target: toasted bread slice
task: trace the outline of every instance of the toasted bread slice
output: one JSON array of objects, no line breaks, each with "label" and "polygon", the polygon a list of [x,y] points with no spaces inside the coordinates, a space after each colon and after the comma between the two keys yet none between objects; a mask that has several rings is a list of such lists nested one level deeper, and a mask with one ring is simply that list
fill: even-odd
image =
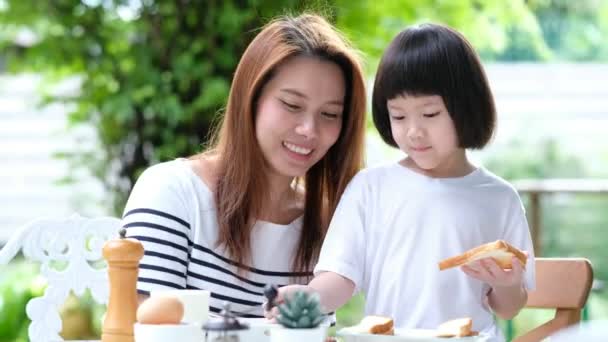
[{"label": "toasted bread slice", "polygon": [[370,315],[363,318],[360,323],[355,326],[348,328],[350,330],[354,332],[363,333],[375,334],[382,335],[394,335],[394,330],[393,321],[390,317]]},{"label": "toasted bread slice", "polygon": [[452,320],[445,322],[439,325],[437,329],[437,337],[457,337],[472,336],[472,319],[467,317]]},{"label": "toasted bread slice", "polygon": [[522,251],[502,240],[498,240],[496,241],[482,245],[469,250],[460,255],[445,259],[439,262],[439,269],[443,270],[464,265],[477,260],[489,257],[493,258],[502,269],[512,269],[512,259],[515,255],[525,269],[527,257]]},{"label": "toasted bread slice", "polygon": [[379,335],[392,335],[390,336],[394,335],[394,328],[391,328],[390,330],[380,333],[376,334]]}]

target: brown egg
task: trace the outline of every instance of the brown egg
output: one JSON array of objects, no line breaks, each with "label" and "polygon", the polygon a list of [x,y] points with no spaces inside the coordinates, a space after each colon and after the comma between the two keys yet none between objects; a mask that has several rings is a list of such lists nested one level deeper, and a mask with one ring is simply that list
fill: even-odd
[{"label": "brown egg", "polygon": [[183,318],[184,308],[180,300],[174,297],[166,296],[155,296],[149,298],[139,305],[137,312],[137,321],[142,324],[179,324]]}]

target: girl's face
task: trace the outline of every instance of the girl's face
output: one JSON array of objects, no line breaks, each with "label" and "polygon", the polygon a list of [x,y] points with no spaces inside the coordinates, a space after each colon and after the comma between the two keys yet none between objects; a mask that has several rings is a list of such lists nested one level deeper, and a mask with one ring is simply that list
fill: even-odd
[{"label": "girl's face", "polygon": [[436,177],[452,177],[459,176],[464,167],[468,164],[464,149],[459,147],[458,137],[454,124],[441,96],[436,95],[426,96],[407,96],[397,97],[387,101],[387,105],[390,118],[392,134],[399,148],[407,154],[414,167],[421,173]]},{"label": "girl's face", "polygon": [[333,63],[310,57],[297,56],[287,61],[275,70],[273,77],[263,88],[256,109],[256,138],[266,161],[273,173],[291,178],[304,175],[310,167],[320,160],[337,140],[341,131],[345,92],[345,80],[340,67]]}]

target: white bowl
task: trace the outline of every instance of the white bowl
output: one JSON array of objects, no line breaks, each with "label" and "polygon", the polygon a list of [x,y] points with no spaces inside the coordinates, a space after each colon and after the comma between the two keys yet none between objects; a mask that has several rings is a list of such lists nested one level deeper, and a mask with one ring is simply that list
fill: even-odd
[{"label": "white bowl", "polygon": [[[280,329],[282,328],[279,324],[271,323],[264,318],[238,318],[239,322],[248,324],[249,328],[247,330],[243,330],[231,333],[230,335],[234,335],[238,336],[240,341],[251,342],[269,342],[270,338],[271,330],[276,329]],[[220,335],[215,332],[208,332],[208,340],[212,340]]]},{"label": "white bowl", "polygon": [[271,331],[271,342],[324,342],[326,338],[327,334],[327,327],[324,326],[320,326],[316,328],[306,329],[289,329],[285,328],[279,329],[275,329]]},{"label": "white bowl", "polygon": [[146,324],[134,323],[134,332],[135,342],[167,342],[171,341],[188,342],[199,342],[204,341],[205,336],[200,326],[196,324]]}]

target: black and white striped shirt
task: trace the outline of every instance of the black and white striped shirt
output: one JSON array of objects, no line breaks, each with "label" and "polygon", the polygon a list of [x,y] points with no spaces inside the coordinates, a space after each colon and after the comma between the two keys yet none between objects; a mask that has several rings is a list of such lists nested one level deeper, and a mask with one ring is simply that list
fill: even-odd
[{"label": "black and white striped shirt", "polygon": [[264,301],[263,288],[266,284],[285,285],[298,281],[304,283],[306,274],[290,272],[291,266],[301,232],[302,216],[286,226],[258,220],[254,227],[251,238],[252,259],[249,266],[238,265],[230,259],[224,249],[216,247],[218,227],[213,195],[205,183],[197,176],[183,158],[151,166],[140,176],[131,193],[123,215],[123,225],[127,230],[127,236],[138,239],[144,245],[145,253],[140,263],[137,290],[142,293],[163,289],[203,289],[211,291],[210,312],[220,312],[223,301],[229,301],[233,310],[244,317],[262,317],[263,313],[261,305]]}]

